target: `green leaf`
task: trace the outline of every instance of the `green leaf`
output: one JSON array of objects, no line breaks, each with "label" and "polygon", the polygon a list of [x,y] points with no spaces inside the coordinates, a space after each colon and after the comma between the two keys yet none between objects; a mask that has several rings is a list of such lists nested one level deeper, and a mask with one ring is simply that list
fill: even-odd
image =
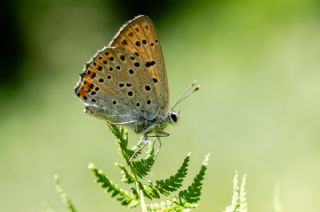
[{"label": "green leaf", "polygon": [[115,163],[116,166],[121,169],[122,176],[122,180],[121,181],[125,182],[123,183],[132,184],[134,181],[134,176],[133,178],[132,174],[130,174],[123,164],[117,163]]},{"label": "green leaf", "polygon": [[193,208],[197,206],[197,204],[196,204],[200,199],[202,186],[204,178],[207,168],[208,163],[209,155],[207,155],[203,162],[203,163],[199,172],[193,180],[192,184],[185,190],[179,192],[178,196],[179,202],[178,200],[178,204],[186,208]]},{"label": "green leaf", "polygon": [[76,212],[76,210],[70,199],[61,186],[59,181],[59,177],[60,176],[56,175],[54,177],[54,185],[56,189],[56,190],[60,196],[61,199],[66,208],[71,212]]},{"label": "green leaf", "polygon": [[127,130],[126,130],[122,127],[111,124],[107,124],[112,133],[113,133],[118,140],[118,143],[120,147],[120,153],[128,163],[130,157],[134,154],[134,151],[130,150],[128,147],[128,134]]},{"label": "green leaf", "polygon": [[153,199],[154,198],[158,199],[160,198],[160,194],[156,188],[154,186],[151,181],[148,181],[148,185],[144,186],[144,190],[146,194],[145,194],[149,199]]},{"label": "green leaf", "polygon": [[132,157],[132,155],[135,154],[133,158],[131,158],[130,158],[131,160],[137,158],[142,152],[143,147],[142,149],[141,147],[146,144],[145,143],[144,137],[141,137],[139,141],[138,141],[136,145],[132,146],[130,150],[131,150],[133,154],[131,154],[130,157]]},{"label": "green leaf", "polygon": [[150,193],[150,195],[154,197],[155,198],[160,198],[160,195],[157,193],[159,192],[164,195],[167,196],[172,192],[173,192],[179,189],[182,185],[182,183],[187,174],[190,159],[191,153],[188,153],[182,164],[175,175],[171,176],[168,178],[164,180],[160,180],[156,181],[155,185],[150,182],[148,186],[145,190]]},{"label": "green leaf", "polygon": [[122,127],[115,125],[111,124],[107,124],[112,133],[114,134],[117,139],[119,139],[122,144],[126,147],[128,144],[128,134],[126,130]]},{"label": "green leaf", "polygon": [[102,170],[98,170],[93,163],[89,164],[89,169],[92,171],[96,178],[96,182],[104,189],[106,193],[110,193],[112,197],[117,199],[121,204],[126,206],[130,208],[136,207],[139,203],[139,201],[136,197],[132,195],[127,191],[121,188],[110,180]]},{"label": "green leaf", "polygon": [[152,166],[153,166],[155,161],[154,156],[154,148],[152,143],[149,143],[149,149],[146,153],[146,157],[142,159],[135,161],[131,162],[133,170],[138,177],[141,178],[146,177],[144,176],[148,175],[151,170]]}]

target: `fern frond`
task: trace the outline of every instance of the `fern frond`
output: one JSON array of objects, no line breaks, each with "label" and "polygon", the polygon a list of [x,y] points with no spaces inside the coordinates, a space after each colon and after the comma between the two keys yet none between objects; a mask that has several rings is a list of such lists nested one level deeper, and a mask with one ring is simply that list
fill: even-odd
[{"label": "fern frond", "polygon": [[239,175],[237,171],[236,171],[234,176],[233,183],[233,195],[231,205],[226,208],[225,212],[246,212],[248,211],[247,206],[246,194],[245,187],[246,182],[246,178],[245,174],[242,178],[241,183],[239,183]]},{"label": "fern frond", "polygon": [[125,183],[130,184],[134,182],[134,176],[133,178],[132,174],[130,174],[123,164],[117,163],[115,163],[116,166],[121,169],[122,178],[121,181]]},{"label": "fern frond", "polygon": [[133,158],[132,159],[136,158],[142,153],[142,149],[144,148],[140,148],[144,145],[145,145],[146,140],[145,142],[144,137],[141,137],[139,141],[136,143],[138,144],[136,144],[129,149],[134,153],[130,156],[132,157],[133,154],[135,154]]},{"label": "fern frond", "polygon": [[131,162],[132,166],[133,169],[136,175],[140,178],[142,178],[149,174],[149,173],[151,170],[152,166],[153,166],[155,161],[154,156],[154,148],[152,144],[150,142],[148,151],[146,153],[146,157],[142,159],[135,161]]},{"label": "fern frond", "polygon": [[128,148],[128,132],[123,127],[114,125],[112,124],[107,124],[112,133],[113,133],[118,140],[117,144],[118,143],[120,147],[120,152],[124,158],[125,160],[129,160],[129,159],[134,152]]},{"label": "fern frond", "polygon": [[122,144],[126,147],[128,144],[128,134],[127,132],[123,127],[111,124],[107,124],[107,125],[111,131],[115,136],[116,138],[120,140]]},{"label": "fern frond", "polygon": [[89,164],[89,169],[92,171],[96,178],[96,182],[104,189],[106,193],[110,193],[112,198],[113,197],[117,197],[116,198],[121,204],[126,206],[130,208],[136,207],[139,203],[139,200],[134,196],[127,191],[121,188],[110,180],[105,174],[102,170],[98,170],[93,163]]},{"label": "fern frond", "polygon": [[205,158],[202,164],[201,168],[199,172],[193,180],[192,184],[185,190],[179,192],[178,197],[178,204],[186,208],[193,208],[197,206],[197,204],[196,204],[200,199],[202,186],[204,178],[207,168],[209,157],[209,153]]},{"label": "fern frond", "polygon": [[248,210],[248,206],[246,196],[246,192],[245,188],[246,184],[246,176],[245,174],[242,178],[240,188],[240,208],[239,206],[240,212],[247,212]]},{"label": "fern frond", "polygon": [[240,194],[239,194],[240,189],[239,184],[239,175],[237,171],[236,170],[233,180],[233,194],[232,198],[231,205],[227,207],[225,211],[228,212],[236,212],[236,211],[239,207],[240,203],[239,202],[240,197],[239,199]]},{"label": "fern frond", "polygon": [[160,194],[158,190],[156,189],[151,181],[148,181],[148,185],[144,186],[144,190],[146,194],[145,195],[150,199],[154,199],[154,198],[158,199],[160,198]]},{"label": "fern frond", "polygon": [[73,204],[68,196],[63,189],[60,184],[58,175],[55,175],[54,178],[54,185],[56,189],[56,190],[60,196],[61,199],[63,203],[68,210],[70,212],[76,212],[76,210]]},{"label": "fern frond", "polygon": [[159,180],[154,184],[150,182],[149,183],[149,184],[145,189],[149,194],[155,198],[160,198],[159,192],[164,195],[167,196],[172,192],[177,191],[182,185],[182,183],[187,174],[190,159],[191,153],[188,153],[182,164],[175,175],[171,176],[168,178],[164,180]]},{"label": "fern frond", "polygon": [[186,209],[185,208],[180,206],[181,205],[176,204],[177,200],[175,197],[174,199],[170,200],[162,201],[158,203],[154,203],[147,205],[149,211],[152,212],[179,212],[186,211]]}]

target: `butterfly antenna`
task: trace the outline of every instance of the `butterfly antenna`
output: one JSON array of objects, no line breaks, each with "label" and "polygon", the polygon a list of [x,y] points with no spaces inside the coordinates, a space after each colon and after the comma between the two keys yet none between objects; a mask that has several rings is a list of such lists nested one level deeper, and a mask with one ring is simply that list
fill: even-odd
[{"label": "butterfly antenna", "polygon": [[181,102],[192,94],[200,89],[200,86],[198,85],[196,85],[196,81],[193,81],[188,87],[176,101],[174,105],[171,107],[171,111]]}]

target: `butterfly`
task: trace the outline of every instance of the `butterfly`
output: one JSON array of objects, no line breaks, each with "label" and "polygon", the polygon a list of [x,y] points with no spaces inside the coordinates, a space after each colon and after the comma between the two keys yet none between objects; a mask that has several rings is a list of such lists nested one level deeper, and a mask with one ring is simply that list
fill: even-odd
[{"label": "butterfly", "polygon": [[152,20],[148,16],[140,15],[129,21],[121,27],[119,31],[107,46],[97,52],[90,61],[86,63],[83,71],[80,75],[80,79],[75,89],[75,93],[85,105],[85,112],[106,121],[111,124],[119,125],[123,125],[133,129],[137,134],[142,134],[146,137],[152,135],[156,137],[169,136],[164,130],[167,125],[176,123],[180,116],[179,112],[174,111],[174,107],[185,98],[200,88],[193,83],[188,89],[177,101],[173,107],[169,108],[169,94],[168,83],[164,60],[159,38]]}]

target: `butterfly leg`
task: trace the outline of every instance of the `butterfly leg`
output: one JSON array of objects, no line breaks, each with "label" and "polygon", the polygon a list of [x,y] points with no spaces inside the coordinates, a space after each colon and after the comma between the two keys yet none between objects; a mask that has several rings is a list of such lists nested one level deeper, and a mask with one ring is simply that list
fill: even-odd
[{"label": "butterfly leg", "polygon": [[170,134],[166,132],[162,131],[159,131],[158,133],[157,131],[155,135],[150,135],[147,137],[154,137],[158,138],[163,137],[168,137]]},{"label": "butterfly leg", "polygon": [[170,134],[166,132],[162,131],[161,131],[157,133],[157,137],[168,137]]},{"label": "butterfly leg", "polygon": [[129,160],[130,163],[137,155],[149,142],[148,136],[146,133],[143,138],[143,143],[132,155]]},{"label": "butterfly leg", "polygon": [[162,144],[161,139],[160,141],[160,137],[157,137],[156,140],[158,141],[159,145],[159,146],[155,154],[155,159],[156,159],[160,151]]},{"label": "butterfly leg", "polygon": [[[156,135],[152,136],[148,136],[150,137],[155,137],[159,144],[159,146],[155,154],[155,158],[157,158],[157,156],[159,153],[162,146],[162,141],[161,143],[160,137],[167,137],[171,134],[161,131],[157,132]],[[153,146],[155,143],[154,141],[154,143]]]},{"label": "butterfly leg", "polygon": [[130,156],[129,162],[131,162],[144,147],[149,143],[149,139],[147,138],[152,137],[156,138],[155,139],[154,141],[153,139],[153,146],[155,143],[155,141],[158,141],[159,145],[159,147],[156,152],[155,154],[155,158],[156,158],[160,151],[162,144],[161,139],[160,141],[160,137],[167,137],[171,134],[161,131],[157,132],[156,135],[150,136],[149,136],[146,134],[144,134],[143,140],[144,140],[143,144],[135,151],[131,157]]}]

